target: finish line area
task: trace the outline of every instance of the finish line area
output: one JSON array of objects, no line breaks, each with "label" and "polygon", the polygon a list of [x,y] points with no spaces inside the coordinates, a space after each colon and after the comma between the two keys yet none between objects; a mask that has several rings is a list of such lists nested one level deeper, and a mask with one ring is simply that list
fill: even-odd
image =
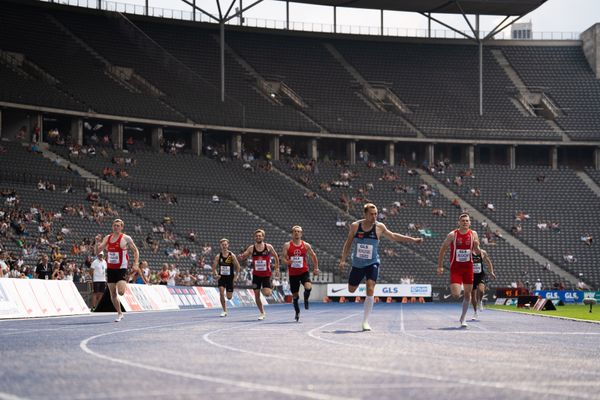
[{"label": "finish line area", "polygon": [[457,327],[461,304],[376,304],[370,317],[372,332],[361,332],[363,304],[312,303],[309,311],[302,309],[300,322],[295,322],[292,305],[270,305],[265,321],[258,321],[256,308],[233,308],[225,319],[219,317],[220,309],[186,310],[127,314],[122,322],[114,323],[114,312],[82,316],[0,321],[0,339],[2,343],[2,364],[0,368],[0,399],[133,399],[162,398],[185,399],[227,399],[237,396],[266,399],[333,399],[462,398],[466,399],[497,398],[537,399],[552,396],[587,399],[598,398],[600,372],[597,361],[600,357],[600,324],[589,323],[486,310],[464,330]]}]

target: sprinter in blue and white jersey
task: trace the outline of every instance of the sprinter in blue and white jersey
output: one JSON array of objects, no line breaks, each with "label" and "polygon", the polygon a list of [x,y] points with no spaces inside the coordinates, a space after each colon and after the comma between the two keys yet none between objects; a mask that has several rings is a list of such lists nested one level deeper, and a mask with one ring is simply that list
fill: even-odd
[{"label": "sprinter in blue and white jersey", "polygon": [[366,296],[364,304],[364,316],[362,326],[363,331],[371,331],[368,320],[373,307],[375,286],[379,272],[380,260],[378,251],[379,239],[384,236],[391,240],[398,242],[422,243],[423,238],[414,238],[389,231],[383,223],[377,223],[378,210],[374,204],[368,203],[363,206],[364,218],[352,223],[348,236],[344,244],[339,266],[342,274],[345,270],[347,257],[352,248],[352,267],[348,280],[348,291],[354,294],[364,277],[366,281]]}]

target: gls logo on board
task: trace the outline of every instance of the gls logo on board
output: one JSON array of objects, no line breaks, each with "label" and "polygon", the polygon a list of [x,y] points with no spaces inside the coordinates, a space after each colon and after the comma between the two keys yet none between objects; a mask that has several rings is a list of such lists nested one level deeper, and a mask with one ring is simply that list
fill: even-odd
[{"label": "gls logo on board", "polygon": [[399,288],[397,287],[387,287],[387,286],[382,288],[382,292],[386,294],[395,294],[399,293]]},{"label": "gls logo on board", "polygon": [[427,286],[411,286],[411,293],[416,294],[427,293],[429,289]]},{"label": "gls logo on board", "polygon": [[547,292],[546,295],[546,299],[556,300],[560,299],[558,292]]},{"label": "gls logo on board", "polygon": [[566,292],[565,295],[565,299],[569,299],[578,300],[579,298],[578,294],[573,292]]}]

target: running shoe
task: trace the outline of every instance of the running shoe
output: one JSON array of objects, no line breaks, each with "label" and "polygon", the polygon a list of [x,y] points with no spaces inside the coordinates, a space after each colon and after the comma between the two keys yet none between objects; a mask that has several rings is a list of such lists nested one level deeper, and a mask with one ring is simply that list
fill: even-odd
[{"label": "running shoe", "polygon": [[259,313],[258,320],[264,320],[265,318],[265,313],[261,313],[260,315]]},{"label": "running shoe", "polygon": [[460,320],[460,328],[467,328],[468,326],[468,325],[464,320]]},{"label": "running shoe", "polygon": [[363,322],[362,327],[362,331],[370,331],[372,330],[368,322],[364,321],[366,322]]},{"label": "running shoe", "polygon": [[227,311],[223,311],[220,315],[220,317],[226,317],[228,315]]},{"label": "running shoe", "polygon": [[122,314],[118,314],[115,320],[115,322],[120,322],[124,317],[124,315]]},{"label": "running shoe", "polygon": [[471,320],[474,321],[478,321],[478,314],[479,313],[475,312]]}]

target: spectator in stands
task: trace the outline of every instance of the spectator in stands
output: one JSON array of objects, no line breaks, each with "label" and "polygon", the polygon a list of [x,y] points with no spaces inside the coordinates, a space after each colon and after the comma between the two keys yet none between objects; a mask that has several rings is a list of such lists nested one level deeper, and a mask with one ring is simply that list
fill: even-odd
[{"label": "spectator in stands", "polygon": [[218,195],[214,194],[213,196],[212,194],[211,201],[213,203],[219,203],[220,201],[220,199]]},{"label": "spectator in stands", "polygon": [[167,285],[170,286],[175,286],[176,282],[176,280],[179,274],[178,270],[174,264],[170,264],[168,268],[168,272]]},{"label": "spectator in stands", "polygon": [[46,280],[51,279],[52,275],[52,266],[50,265],[48,256],[45,254],[43,255],[42,255],[41,259],[36,268],[36,278],[39,279],[44,279]]},{"label": "spectator in stands", "polygon": [[6,260],[7,255],[5,252],[1,252],[0,255],[0,278],[9,276],[8,275],[9,269],[8,263],[7,265]]},{"label": "spectator in stands", "polygon": [[578,282],[576,286],[577,290],[583,291],[584,290],[591,290],[591,287],[584,282],[583,279],[583,274],[581,273],[579,273],[579,278]]},{"label": "spectator in stands", "polygon": [[495,212],[495,207],[493,203],[485,203],[485,207],[490,211]]},{"label": "spectator in stands", "polygon": [[314,191],[308,191],[304,193],[304,197],[308,198],[309,199],[314,199],[318,196],[317,195]]},{"label": "spectator in stands", "polygon": [[539,278],[538,278],[535,283],[535,290],[538,291],[542,290],[542,283]]},{"label": "spectator in stands", "polygon": [[563,256],[563,259],[568,263],[574,263],[578,260],[577,259],[574,255],[570,254],[567,254]]},{"label": "spectator in stands", "polygon": [[61,268],[61,266],[60,262],[54,262],[52,270],[51,280],[63,280],[64,278],[64,272]]},{"label": "spectator in stands", "polygon": [[582,241],[589,246],[591,246],[593,242],[593,236],[589,233],[586,234],[580,237],[581,242]]},{"label": "spectator in stands", "polygon": [[546,175],[541,174],[536,177],[537,182],[541,182],[539,183],[545,182],[546,177],[544,176]]}]

